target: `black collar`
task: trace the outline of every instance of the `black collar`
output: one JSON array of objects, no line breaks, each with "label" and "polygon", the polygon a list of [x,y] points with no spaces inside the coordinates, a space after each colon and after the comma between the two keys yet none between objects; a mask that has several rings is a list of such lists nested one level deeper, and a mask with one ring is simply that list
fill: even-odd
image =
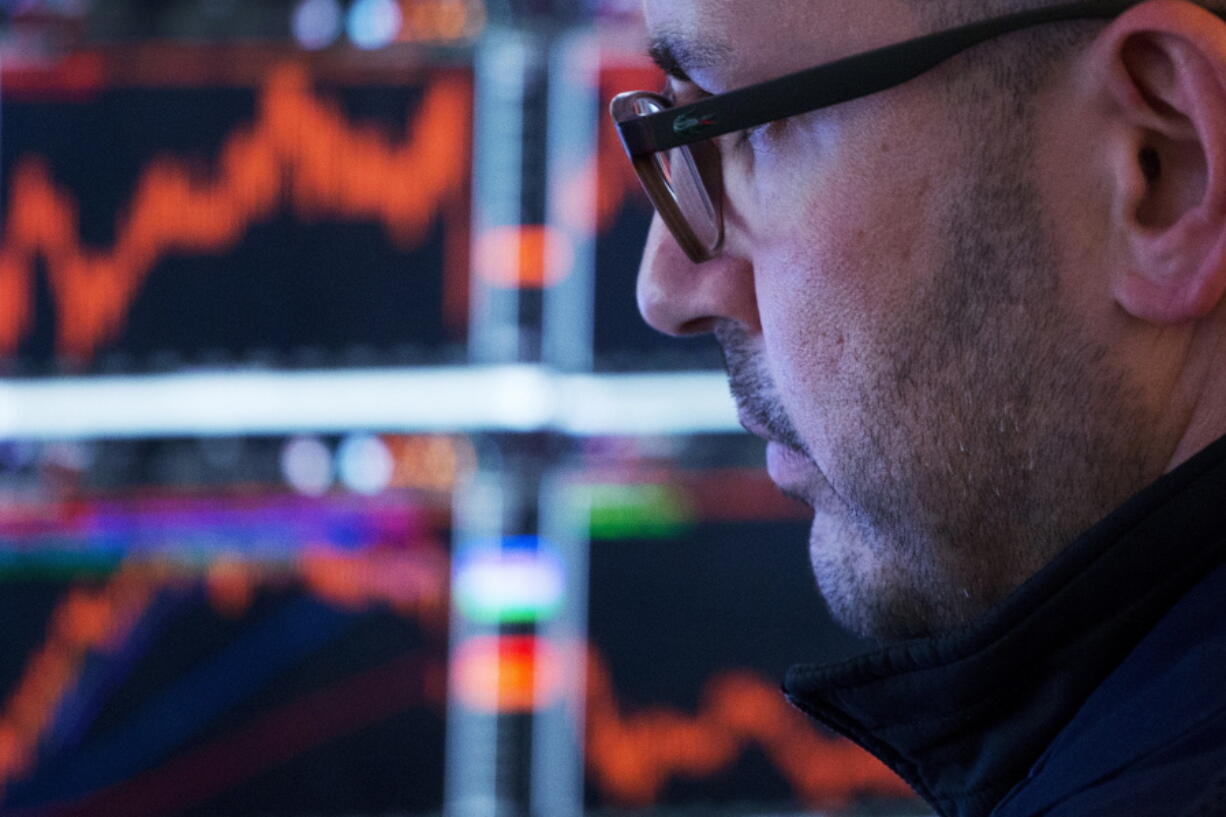
[{"label": "black collar", "polygon": [[1166,612],[1191,587],[1226,555],[1226,436],[1147,488],[1083,535],[1001,604],[967,627],[935,637],[904,642],[834,665],[796,665],[788,671],[783,689],[794,705],[878,756],[945,817],[984,817],[1014,787],[1091,693]]}]

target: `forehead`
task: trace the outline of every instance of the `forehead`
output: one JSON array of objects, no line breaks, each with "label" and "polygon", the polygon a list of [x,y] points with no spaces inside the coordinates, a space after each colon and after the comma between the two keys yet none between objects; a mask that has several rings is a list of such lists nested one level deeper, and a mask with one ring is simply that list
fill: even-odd
[{"label": "forehead", "polygon": [[649,36],[654,40],[671,45],[680,67],[704,85],[746,84],[912,36],[915,24],[912,2],[905,4],[900,0],[643,0]]}]

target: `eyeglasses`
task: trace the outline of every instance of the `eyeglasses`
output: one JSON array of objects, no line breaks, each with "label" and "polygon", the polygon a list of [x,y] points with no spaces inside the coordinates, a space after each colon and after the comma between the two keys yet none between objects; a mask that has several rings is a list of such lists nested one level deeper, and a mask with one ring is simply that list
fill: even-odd
[{"label": "eyeglasses", "polygon": [[687,256],[696,264],[716,257],[724,236],[722,178],[718,152],[712,138],[852,100],[900,85],[979,43],[1010,32],[1047,23],[1084,19],[1110,19],[1142,0],[1087,0],[1002,16],[903,42],[676,107],[662,95],[644,91],[624,92],[613,99],[609,109],[624,146],[650,200]]}]

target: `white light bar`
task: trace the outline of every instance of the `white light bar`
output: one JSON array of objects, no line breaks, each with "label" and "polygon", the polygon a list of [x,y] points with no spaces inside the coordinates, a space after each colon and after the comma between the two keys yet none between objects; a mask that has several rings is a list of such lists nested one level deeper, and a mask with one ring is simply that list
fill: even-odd
[{"label": "white light bar", "polygon": [[246,371],[0,381],[0,439],[192,436],[343,432],[358,429],[387,432],[453,432],[554,430],[582,436],[712,433],[740,430],[723,373],[694,372],[622,375],[559,375],[534,365],[297,372],[256,372]]},{"label": "white light bar", "polygon": [[722,372],[677,372],[627,375],[595,375],[562,377],[558,379],[558,428],[578,436],[719,433],[742,431],[726,377]]}]

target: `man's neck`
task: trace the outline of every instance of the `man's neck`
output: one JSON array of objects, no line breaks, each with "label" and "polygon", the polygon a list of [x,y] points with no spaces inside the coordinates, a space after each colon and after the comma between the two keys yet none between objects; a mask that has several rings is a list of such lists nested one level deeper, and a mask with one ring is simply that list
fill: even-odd
[{"label": "man's neck", "polygon": [[1180,387],[1189,408],[1182,436],[1178,440],[1165,472],[1172,471],[1219,438],[1226,434],[1226,310],[1219,309],[1217,314],[1205,320],[1193,339],[1183,371]]}]

